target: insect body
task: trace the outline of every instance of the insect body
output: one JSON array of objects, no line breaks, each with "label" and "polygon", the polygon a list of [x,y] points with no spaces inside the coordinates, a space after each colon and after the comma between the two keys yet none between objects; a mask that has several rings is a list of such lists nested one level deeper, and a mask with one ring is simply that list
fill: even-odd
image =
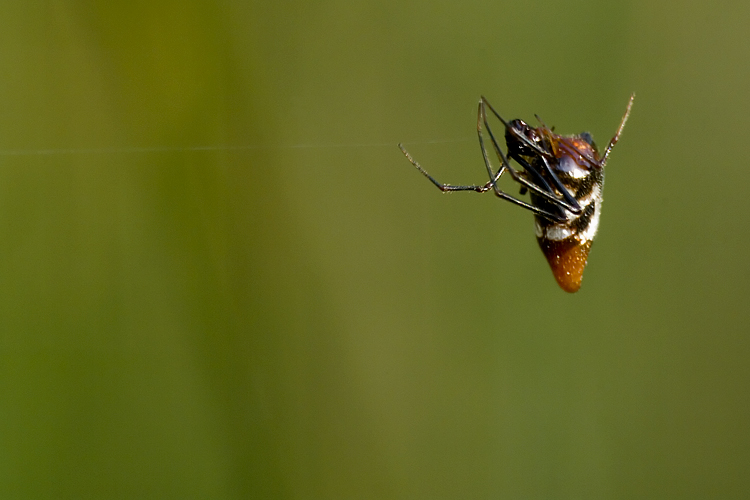
[{"label": "insect body", "polygon": [[[534,213],[537,240],[552,270],[554,277],[563,290],[573,293],[579,289],[592,242],[598,228],[601,208],[605,165],[612,149],[617,142],[629,115],[634,98],[632,94],[618,130],[601,156],[590,134],[585,132],[574,136],[563,136],[556,134],[543,123],[535,129],[519,119],[506,122],[483,96],[479,102],[477,129],[480,146],[490,181],[482,185],[449,185],[438,182],[411,157],[400,143],[399,147],[413,165],[443,192],[464,191],[486,192],[491,190],[498,197],[518,205]],[[498,187],[497,182],[506,171],[521,187],[521,195],[529,191],[530,204],[506,193]],[[487,121],[487,108],[505,125],[506,154],[502,151]],[[483,124],[486,129],[492,146],[501,163],[499,170],[495,173],[485,146]],[[523,168],[519,172],[511,166],[511,159]]]}]

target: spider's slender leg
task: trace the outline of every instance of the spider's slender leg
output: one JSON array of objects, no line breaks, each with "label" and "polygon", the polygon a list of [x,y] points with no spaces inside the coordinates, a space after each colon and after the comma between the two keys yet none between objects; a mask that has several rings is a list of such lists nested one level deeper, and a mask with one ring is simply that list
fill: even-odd
[{"label": "spider's slender leg", "polygon": [[[493,175],[492,179],[483,185],[451,185],[441,183],[435,179],[417,162],[411,156],[401,144],[398,145],[401,151],[414,166],[437,187],[444,192],[467,191],[472,191],[482,193],[494,188],[496,196],[502,199],[509,201],[529,210],[536,214],[549,219],[555,222],[561,222],[565,220],[558,216],[550,213],[528,204],[509,195],[499,190],[495,184],[501,172]],[[482,144],[483,154],[488,164],[489,162],[486,153]]]},{"label": "spider's slender leg", "polygon": [[[498,157],[503,163],[513,179],[529,189],[536,192],[542,196],[551,197],[552,189],[543,177],[538,173],[536,169],[527,162],[521,158],[516,156],[506,157],[500,148],[498,143],[486,118],[486,113],[483,116],[483,122],[488,132],[495,152]],[[532,176],[536,180],[543,186],[541,188],[524,178],[514,169],[510,166],[509,159],[513,159],[523,166]],[[551,201],[559,200],[554,196]]]},{"label": "spider's slender leg", "polygon": [[633,93],[630,98],[620,124],[616,133],[605,150],[603,155],[600,161],[600,165],[603,167],[606,163],[609,155],[611,151],[614,146],[618,141],[626,122],[627,122],[632,106],[635,97],[635,93]]},{"label": "spider's slender leg", "polygon": [[412,157],[400,142],[398,145],[402,152],[411,163],[426,177],[437,187],[443,192],[466,191],[472,191],[482,193],[491,189],[495,181],[491,179],[490,181],[483,185],[453,185],[441,183],[434,178],[415,160]]},{"label": "spider's slender leg", "polygon": [[[562,193],[564,201],[557,197],[552,189],[546,181],[527,161],[517,156],[512,157],[537,180],[542,184],[542,188],[519,175],[508,163],[507,159],[500,148],[486,118],[486,114],[484,114],[483,121],[489,134],[496,153],[503,163],[513,179],[532,191],[548,200],[554,204],[563,208],[575,214],[579,214],[583,211],[578,203],[562,184],[552,170],[546,158],[550,153],[540,154],[540,157],[544,160],[545,169],[550,175],[558,191]],[[513,130],[494,110],[486,99],[482,97],[482,103],[486,103],[497,117],[511,130]],[[540,149],[534,144],[529,142],[536,149]]]},{"label": "spider's slender leg", "polygon": [[477,128],[479,142],[483,157],[487,170],[490,175],[490,182],[488,183],[493,189],[494,194],[499,198],[509,201],[553,222],[563,222],[567,219],[561,215],[551,213],[547,211],[518,199],[502,191],[497,185],[497,181],[502,173],[507,170],[511,173],[512,177],[523,185],[535,190],[542,192],[542,190],[519,175],[510,165],[507,158],[497,144],[489,130],[495,150],[502,164],[497,174],[493,174],[493,169],[484,142],[481,123],[486,123],[486,116],[483,105],[484,101],[482,98],[479,105],[479,112]]},{"label": "spider's slender leg", "polygon": [[[534,168],[530,166],[527,162],[523,162],[522,166],[536,179],[544,186],[540,188],[521,176],[510,164],[509,157],[506,157],[499,146],[497,141],[487,120],[486,112],[484,108],[485,104],[490,105],[483,96],[479,103],[478,131],[480,134],[480,142],[483,148],[483,141],[481,135],[481,126],[483,122],[489,134],[495,152],[502,164],[501,171],[507,170],[514,180],[531,189],[543,196],[552,192],[550,187]],[[504,123],[506,122],[498,115],[498,117]]]},{"label": "spider's slender leg", "polygon": [[545,157],[552,158],[553,156],[551,153],[541,148],[536,144],[532,142],[526,137],[517,133],[514,128],[510,126],[510,124],[503,119],[484,96],[481,96],[481,100],[491,111],[496,117],[496,118],[502,122],[506,129],[512,131],[517,138],[527,147],[533,150],[539,155]]},{"label": "spider's slender leg", "polygon": [[477,130],[478,138],[483,156],[485,159],[485,165],[495,193],[497,194],[502,192],[496,184],[500,177],[508,168],[512,168],[504,157],[500,157],[501,165],[496,175],[493,172],[492,166],[487,156],[484,144],[482,132],[482,123],[484,120],[485,112],[483,107],[483,103],[480,99],[478,106]]},{"label": "spider's slender leg", "polygon": [[[539,173],[536,169],[523,158],[517,155],[513,155],[508,158],[514,160],[522,166],[525,171],[529,173],[537,184],[537,187],[540,187],[544,192],[548,194],[553,192],[551,187],[543,177]],[[518,172],[514,170],[515,174]],[[521,186],[525,188],[527,186]],[[523,184],[520,180],[519,182]],[[520,173],[517,174],[520,176]]]},{"label": "spider's slender leg", "polygon": [[575,198],[570,193],[568,189],[563,185],[554,171],[551,167],[546,157],[542,157],[542,160],[545,166],[545,169],[552,179],[558,190],[563,196],[568,205],[560,204],[570,211],[576,214],[582,213],[583,209]]}]

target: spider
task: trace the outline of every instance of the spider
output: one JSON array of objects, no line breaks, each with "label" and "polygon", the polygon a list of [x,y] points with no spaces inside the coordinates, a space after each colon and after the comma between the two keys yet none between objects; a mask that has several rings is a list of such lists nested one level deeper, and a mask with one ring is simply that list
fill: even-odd
[{"label": "spider", "polygon": [[[487,183],[480,185],[457,185],[443,184],[430,175],[408,152],[401,143],[399,147],[408,160],[442,192],[471,191],[482,193],[490,191],[499,197],[534,213],[537,240],[559,286],[567,292],[573,293],[579,290],[593,239],[598,229],[601,207],[605,165],[613,148],[618,141],[630,113],[635,95],[632,93],[618,129],[601,156],[591,136],[587,131],[577,135],[564,136],[556,134],[537,116],[540,126],[534,128],[518,118],[507,122],[482,95],[478,107],[477,130],[480,147],[489,179]],[[530,204],[501,190],[497,183],[505,171],[521,186],[520,195],[529,193]],[[507,154],[503,152],[488,122],[487,109],[504,125]],[[490,143],[501,164],[500,168],[495,172],[486,148],[483,127],[487,132]],[[522,167],[518,171],[511,166],[510,159]]]}]

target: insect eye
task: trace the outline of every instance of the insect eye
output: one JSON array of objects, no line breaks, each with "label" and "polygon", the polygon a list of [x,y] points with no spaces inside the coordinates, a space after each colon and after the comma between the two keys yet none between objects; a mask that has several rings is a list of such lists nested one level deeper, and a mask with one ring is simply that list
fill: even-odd
[{"label": "insect eye", "polygon": [[589,132],[582,132],[579,136],[579,137],[590,145],[595,148],[596,147],[592,136]]}]

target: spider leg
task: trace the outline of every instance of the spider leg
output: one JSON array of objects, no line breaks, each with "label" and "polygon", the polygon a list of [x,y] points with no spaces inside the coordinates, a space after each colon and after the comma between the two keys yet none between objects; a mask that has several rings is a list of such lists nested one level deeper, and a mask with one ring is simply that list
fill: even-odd
[{"label": "spider leg", "polygon": [[544,157],[553,158],[553,155],[549,152],[541,148],[536,144],[532,142],[526,137],[520,134],[503,119],[483,95],[480,99],[503,124],[507,130],[509,130],[527,147],[533,150],[539,155]]},{"label": "spider leg", "polygon": [[622,118],[619,126],[615,135],[611,140],[609,144],[605,150],[603,155],[600,161],[601,166],[604,166],[613,147],[617,143],[630,114],[633,103],[635,96],[634,92],[631,96],[627,105],[625,113]]},{"label": "spider leg", "polygon": [[398,145],[402,152],[411,163],[426,177],[437,187],[443,192],[466,191],[472,191],[482,193],[491,189],[496,181],[496,179],[492,179],[484,185],[453,185],[441,183],[434,178],[411,156],[400,142]]},{"label": "spider leg", "polygon": [[[479,105],[477,127],[478,137],[483,157],[487,170],[490,175],[490,184],[495,195],[500,198],[509,201],[553,222],[562,222],[567,221],[565,217],[559,214],[555,214],[520,200],[502,191],[497,185],[497,181],[504,171],[508,171],[514,180],[545,197],[551,196],[540,188],[523,177],[511,167],[507,158],[498,145],[491,130],[488,125],[484,108],[484,98],[481,98]],[[490,159],[485,146],[482,130],[482,122],[486,126],[496,153],[502,164],[497,174],[493,175],[493,170]],[[559,203],[555,197],[551,198]]]},{"label": "spider leg", "polygon": [[[558,191],[562,193],[564,200],[562,200],[555,195],[554,191],[543,177],[524,159],[515,155],[512,158],[518,162],[525,170],[531,174],[538,183],[542,185],[541,187],[520,176],[518,172],[510,166],[508,161],[500,148],[487,120],[486,114],[483,109],[479,112],[484,116],[482,120],[489,134],[495,151],[514,180],[530,190],[543,197],[552,203],[569,211],[576,214],[580,214],[583,210],[578,203],[569,192],[561,183],[559,179],[552,170],[546,157],[550,153],[540,154],[545,166],[545,170],[549,173]],[[480,105],[480,109],[486,103],[497,117],[507,126],[506,122],[494,111],[489,103],[483,96]],[[535,144],[528,142],[531,144],[536,148]]]},{"label": "spider leg", "polygon": [[567,204],[559,203],[568,210],[576,214],[580,214],[583,210],[582,208],[575,198],[571,195],[569,191],[561,182],[550,165],[546,157],[542,157],[542,160],[545,166],[545,169],[552,179],[559,192],[561,192]]},{"label": "spider leg", "polygon": [[[482,193],[492,189],[495,195],[500,198],[511,202],[531,211],[536,214],[546,218],[555,222],[561,222],[565,220],[557,215],[545,211],[515,198],[503,192],[497,187],[496,183],[503,171],[503,168],[496,174],[493,173],[490,180],[485,185],[455,185],[445,184],[438,181],[427,172],[408,152],[402,144],[398,144],[401,151],[412,164],[439,189],[443,192],[472,191]],[[480,143],[487,168],[491,172],[492,168],[486,153],[480,132]]]}]

